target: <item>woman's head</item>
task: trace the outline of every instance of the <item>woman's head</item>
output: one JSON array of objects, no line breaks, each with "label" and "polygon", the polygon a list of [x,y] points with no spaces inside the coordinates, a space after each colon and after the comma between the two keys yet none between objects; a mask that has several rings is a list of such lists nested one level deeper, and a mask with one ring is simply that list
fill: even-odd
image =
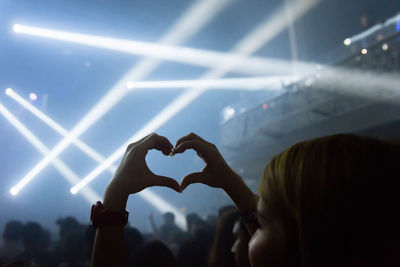
[{"label": "woman's head", "polygon": [[347,265],[371,263],[382,263],[382,258],[391,259],[387,249],[397,245],[400,237],[398,226],[400,221],[398,211],[399,170],[400,149],[398,145],[347,134],[341,134],[315,139],[297,144],[275,157],[266,168],[259,189],[260,199],[258,207],[261,226],[250,243],[250,257],[254,266],[261,262],[279,262],[282,258],[291,260],[278,263],[282,265]]}]

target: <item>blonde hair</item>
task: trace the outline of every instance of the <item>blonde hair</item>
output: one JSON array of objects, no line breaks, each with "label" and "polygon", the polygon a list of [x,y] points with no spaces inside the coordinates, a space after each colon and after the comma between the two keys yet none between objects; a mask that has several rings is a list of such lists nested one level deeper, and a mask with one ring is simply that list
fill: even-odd
[{"label": "blonde hair", "polygon": [[398,144],[380,141],[348,134],[340,134],[298,143],[275,157],[266,168],[259,189],[259,193],[269,212],[281,218],[291,236],[292,246],[297,253],[296,262],[302,266],[349,266],[383,264],[383,257],[391,263],[393,259],[388,247],[394,251],[393,244],[398,250],[400,220],[399,219],[399,177],[400,149]]}]

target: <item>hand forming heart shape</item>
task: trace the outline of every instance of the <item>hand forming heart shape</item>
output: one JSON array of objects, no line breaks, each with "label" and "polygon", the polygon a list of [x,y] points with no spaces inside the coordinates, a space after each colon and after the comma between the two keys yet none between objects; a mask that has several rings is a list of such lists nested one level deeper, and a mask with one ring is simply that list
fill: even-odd
[{"label": "hand forming heart shape", "polygon": [[[234,173],[225,161],[214,144],[210,143],[193,133],[191,133],[178,140],[174,149],[167,138],[155,134],[151,134],[138,141],[133,143],[128,146],[123,158],[110,184],[117,188],[127,195],[135,193],[152,186],[163,186],[168,187],[178,192],[182,192],[187,186],[193,183],[202,183],[212,187],[223,188],[228,183],[227,178]],[[206,165],[202,171],[189,174],[183,178],[180,185],[173,179],[169,177],[154,174],[148,167],[145,160],[146,154],[151,149],[156,149],[160,151],[165,155],[173,155],[178,153],[182,153],[188,149],[193,149],[205,161]]]}]

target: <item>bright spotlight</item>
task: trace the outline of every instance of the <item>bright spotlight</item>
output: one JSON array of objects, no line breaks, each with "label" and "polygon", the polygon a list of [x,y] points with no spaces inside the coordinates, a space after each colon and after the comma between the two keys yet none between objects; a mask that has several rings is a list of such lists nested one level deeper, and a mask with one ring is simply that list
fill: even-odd
[{"label": "bright spotlight", "polygon": [[224,109],[223,112],[223,116],[225,121],[229,120],[231,118],[235,115],[235,109],[231,107],[228,107]]},{"label": "bright spotlight", "polygon": [[364,55],[366,55],[368,52],[369,51],[365,48],[361,50],[361,53]]},{"label": "bright spotlight", "polygon": [[30,92],[29,97],[32,101],[36,101],[37,99],[37,95],[35,93],[31,93]]},{"label": "bright spotlight", "polygon": [[229,116],[233,116],[235,113],[235,109],[233,108],[228,108],[226,111],[226,115]]},{"label": "bright spotlight", "polygon": [[389,45],[386,43],[385,42],[382,46],[382,50],[385,51],[387,51],[389,49]]},{"label": "bright spotlight", "polygon": [[9,88],[8,87],[5,91],[6,96],[7,95],[11,95],[13,93],[13,89]]},{"label": "bright spotlight", "polygon": [[344,45],[347,46],[349,46],[352,42],[350,38],[346,38],[344,41]]},{"label": "bright spotlight", "polygon": [[22,28],[20,24],[14,24],[13,28],[14,32],[19,33],[21,32]]},{"label": "bright spotlight", "polygon": [[[45,155],[49,153],[49,149],[24,125],[13,115],[2,105],[0,103],[0,112],[18,131],[20,133],[42,154]],[[52,163],[56,168],[69,183],[73,185],[79,181],[79,177],[61,161],[56,158]],[[93,203],[101,198],[100,196],[89,187],[82,189],[82,195],[89,203]],[[14,195],[18,194],[22,187],[18,186],[15,186],[10,189],[10,194]]]},{"label": "bright spotlight", "polygon": [[[287,27],[289,22],[285,18],[286,12],[284,6],[273,16],[264,21],[252,31],[233,48],[233,53],[242,54],[239,61],[226,60],[220,62],[212,69],[202,76],[202,79],[218,79],[233,70],[236,66],[240,64],[245,57],[252,54],[262,47],[283,31]],[[131,138],[121,146],[103,162],[72,188],[77,191],[83,188],[98,176],[104,170],[122,156],[128,144],[150,133],[155,131],[203,93],[208,88],[201,87],[197,88],[191,88],[174,100],[143,127]],[[293,14],[293,21],[296,20],[320,2],[319,0],[298,0],[291,6]],[[277,67],[268,61],[268,70]],[[284,64],[286,69],[289,64]]]},{"label": "bright spotlight", "polygon": [[15,196],[16,195],[17,195],[19,191],[14,187],[13,186],[10,190],[10,194]]}]

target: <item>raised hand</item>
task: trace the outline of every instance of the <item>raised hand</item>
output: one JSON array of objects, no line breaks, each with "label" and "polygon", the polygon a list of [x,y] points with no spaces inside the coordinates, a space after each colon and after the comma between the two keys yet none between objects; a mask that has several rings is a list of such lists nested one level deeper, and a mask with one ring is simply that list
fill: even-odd
[{"label": "raised hand", "polygon": [[194,133],[191,133],[177,140],[176,146],[173,150],[174,154],[183,152],[188,149],[192,149],[196,151],[199,156],[203,159],[206,165],[201,172],[192,173],[184,177],[181,183],[181,189],[184,190],[189,185],[195,183],[202,183],[215,188],[221,188],[225,190],[229,187],[232,177],[233,176],[237,176],[225,161],[215,145],[203,139]]},{"label": "raised hand", "polygon": [[[184,177],[181,182],[181,189],[184,190],[189,185],[195,183],[202,183],[212,187],[221,188],[229,195],[236,205],[239,211],[244,212],[255,211],[257,204],[257,196],[252,193],[240,176],[235,173],[228,165],[214,144],[210,143],[193,133],[191,133],[177,140],[176,146],[173,150],[173,153],[182,153],[188,149],[192,149],[196,151],[199,156],[205,161],[206,165],[201,172],[192,173]],[[255,229],[251,229],[251,233],[255,231]]]},{"label": "raised hand", "polygon": [[165,155],[169,155],[173,147],[167,138],[153,133],[136,142],[133,143],[128,146],[120,164],[113,178],[107,187],[104,198],[104,205],[108,204],[111,209],[120,209],[125,205],[129,195],[139,192],[148,187],[155,186],[161,186],[168,187],[180,193],[180,185],[172,178],[154,174],[148,167],[146,163],[145,158],[149,150],[156,149],[160,151]]},{"label": "raised hand", "polygon": [[[113,212],[125,211],[129,194],[136,193],[148,187],[155,186],[163,186],[168,187],[180,192],[180,187],[178,183],[171,178],[157,175],[150,171],[145,160],[146,155],[150,149],[156,149],[160,151],[165,155],[169,155],[173,145],[164,137],[154,134],[150,134],[144,138],[128,146],[121,162],[114,176],[105,191],[103,203],[105,210]],[[124,238],[124,225],[111,225],[111,226],[98,227],[96,236],[91,266],[95,267],[120,266],[127,266],[126,261]]]}]

